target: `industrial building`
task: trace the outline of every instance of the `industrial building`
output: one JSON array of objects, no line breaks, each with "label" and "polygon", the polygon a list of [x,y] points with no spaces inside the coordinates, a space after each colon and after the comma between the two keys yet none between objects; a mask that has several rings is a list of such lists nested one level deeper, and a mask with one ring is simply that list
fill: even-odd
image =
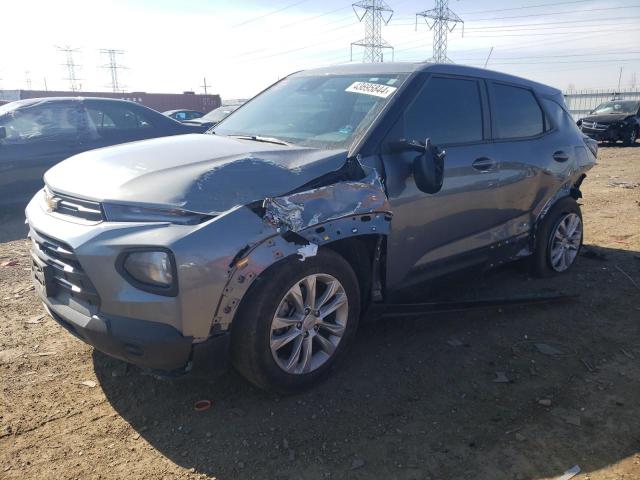
[{"label": "industrial building", "polygon": [[179,94],[135,92],[110,92],[58,91],[28,90],[0,90],[0,105],[7,102],[25,99],[45,97],[96,97],[124,99],[138,103],[161,112],[176,109],[187,109],[199,111],[206,113],[220,106],[222,101],[218,94],[196,94],[192,92],[186,92]]}]

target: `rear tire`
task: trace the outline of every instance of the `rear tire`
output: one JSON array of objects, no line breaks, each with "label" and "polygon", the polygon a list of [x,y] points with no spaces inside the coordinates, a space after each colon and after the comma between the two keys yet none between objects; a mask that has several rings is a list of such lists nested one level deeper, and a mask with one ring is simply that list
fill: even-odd
[{"label": "rear tire", "polygon": [[286,394],[303,390],[320,381],[340,358],[350,343],[356,331],[360,313],[360,294],[357,277],[346,260],[333,251],[321,249],[316,256],[300,261],[298,256],[290,257],[276,264],[258,277],[243,299],[232,326],[231,351],[232,361],[236,369],[249,381],[260,388]]},{"label": "rear tire", "polygon": [[583,241],[583,228],[582,217],[579,205],[573,197],[566,197],[557,201],[549,210],[537,229],[534,252],[531,258],[531,273],[538,277],[547,277],[568,272],[577,260]]}]

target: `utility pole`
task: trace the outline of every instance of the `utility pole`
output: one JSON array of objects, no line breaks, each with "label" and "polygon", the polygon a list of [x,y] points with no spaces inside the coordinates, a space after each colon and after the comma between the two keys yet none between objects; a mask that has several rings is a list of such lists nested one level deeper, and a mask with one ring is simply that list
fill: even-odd
[{"label": "utility pole", "polygon": [[31,90],[32,88],[32,83],[31,79],[30,72],[31,71],[27,70],[25,72],[25,81],[27,88],[27,90]]},{"label": "utility pole", "polygon": [[618,93],[620,90],[621,81],[622,75],[623,67],[621,66],[619,72],[618,88],[617,86]]},{"label": "utility pole", "polygon": [[76,76],[76,68],[80,68],[80,65],[75,64],[73,57],[74,53],[80,50],[77,48],[72,48],[68,45],[63,47],[56,47],[58,51],[62,52],[66,54],[66,63],[62,65],[67,67],[68,76],[65,80],[69,80],[69,85],[70,91],[74,92],[78,90],[78,79]]},{"label": "utility pole", "polygon": [[486,69],[491,56],[494,48],[493,45],[490,49],[489,53],[485,62],[484,67]]},{"label": "utility pole", "polygon": [[128,68],[117,64],[117,55],[121,55],[126,52],[122,50],[110,49],[100,49],[100,53],[107,55],[109,63],[101,67],[110,70],[111,82],[110,86],[113,93],[122,91],[122,87],[119,82],[118,75],[118,69],[123,69]]},{"label": "utility pole", "polygon": [[351,61],[353,61],[353,46],[361,46],[365,48],[363,59],[363,63],[384,62],[384,49],[391,49],[393,60],[394,51],[392,46],[382,38],[382,24],[387,25],[393,16],[393,10],[388,6],[384,0],[362,0],[352,5],[354,12],[359,21],[365,23],[365,35],[364,39],[351,43]]},{"label": "utility pole", "polygon": [[45,92],[46,91],[48,91],[47,81],[46,77],[43,77],[44,85]]},{"label": "utility pole", "polygon": [[204,89],[204,94],[207,95],[208,93],[208,87],[211,87],[211,85],[208,85],[207,82],[206,77],[204,77],[203,85],[200,86]]},{"label": "utility pole", "polygon": [[462,23],[463,35],[464,33],[464,21],[450,9],[448,0],[435,0],[435,8],[423,11],[416,14],[416,31],[418,24],[418,17],[423,17],[430,30],[434,30],[433,49],[433,55],[431,60],[435,63],[453,63],[447,56],[447,39],[448,33],[452,31],[458,23]]}]

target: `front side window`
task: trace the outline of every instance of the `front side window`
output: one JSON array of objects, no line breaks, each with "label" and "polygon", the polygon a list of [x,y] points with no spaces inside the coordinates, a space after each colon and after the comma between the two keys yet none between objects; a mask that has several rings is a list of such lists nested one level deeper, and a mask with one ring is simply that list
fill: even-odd
[{"label": "front side window", "polygon": [[435,77],[430,80],[407,110],[404,117],[405,125],[405,134],[408,140],[415,140],[423,142],[429,137],[434,145],[458,144],[482,141],[483,137],[482,105],[478,82],[474,80]]},{"label": "front side window", "polygon": [[[296,76],[284,79],[254,99],[221,123],[212,132],[221,135],[242,135],[272,137],[297,145],[321,148],[343,148],[348,149],[358,136],[369,128],[384,106],[391,100],[406,77],[402,74],[391,74],[373,75],[359,74],[361,75]],[[213,112],[202,118],[207,119]]]},{"label": "front side window", "polygon": [[494,137],[500,139],[520,138],[537,136],[544,132],[544,114],[533,93],[528,89],[495,83],[492,90],[493,94],[493,106],[492,113],[495,120],[495,128]]},{"label": "front side window", "polygon": [[54,141],[61,138],[77,137],[78,131],[79,110],[69,105],[40,104],[31,106],[25,106],[15,109],[8,109],[0,117],[0,126],[5,127],[7,137],[3,140],[3,144],[21,144],[45,141]]}]

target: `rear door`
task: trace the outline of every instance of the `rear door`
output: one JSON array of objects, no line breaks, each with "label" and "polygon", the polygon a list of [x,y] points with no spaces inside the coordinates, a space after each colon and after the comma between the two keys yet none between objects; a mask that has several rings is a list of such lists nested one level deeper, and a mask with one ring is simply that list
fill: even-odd
[{"label": "rear door", "polygon": [[[157,126],[158,121],[143,108],[123,102],[91,100],[85,100],[84,105],[86,112],[87,124],[83,132],[82,140],[87,150],[91,149],[162,136],[172,134]],[[166,118],[169,123],[174,121]]]},{"label": "rear door", "polygon": [[389,288],[443,273],[438,264],[452,270],[459,268],[461,263],[475,263],[483,261],[477,250],[491,242],[488,232],[495,223],[495,211],[499,206],[497,187],[499,174],[497,165],[490,153],[489,114],[484,81],[472,78],[434,75],[429,77],[386,138],[387,143],[403,138],[423,142],[428,138],[436,145],[446,151],[444,182],[442,190],[435,194],[427,194],[419,190],[415,184],[412,168],[416,153],[393,153],[387,148],[383,153],[387,189],[394,216],[388,245],[387,274]]},{"label": "rear door", "polygon": [[531,227],[531,211],[558,189],[566,176],[563,172],[573,163],[574,148],[567,136],[555,129],[542,108],[542,102],[531,89],[522,86],[499,82],[489,82],[489,95],[491,106],[494,138],[491,149],[491,155],[499,164],[500,176],[498,190],[501,207],[497,212],[499,222],[503,224],[506,234],[513,236],[528,233]]},{"label": "rear door", "polygon": [[7,132],[7,138],[0,140],[0,204],[25,204],[43,185],[43,174],[55,164],[82,151],[79,142],[79,118],[81,114],[79,102],[71,101],[60,102],[45,102],[32,106],[26,106],[16,110],[0,119],[0,126],[4,126]]}]

